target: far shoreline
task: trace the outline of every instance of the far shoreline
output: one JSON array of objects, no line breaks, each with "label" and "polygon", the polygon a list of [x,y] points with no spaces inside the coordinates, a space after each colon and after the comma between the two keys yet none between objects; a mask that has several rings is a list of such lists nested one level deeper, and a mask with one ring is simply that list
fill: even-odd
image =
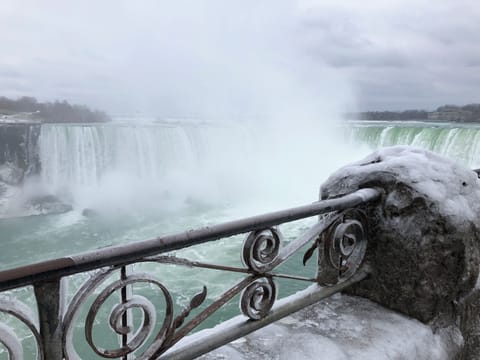
[{"label": "far shoreline", "polygon": [[343,116],[346,120],[371,121],[412,121],[435,122],[476,123],[480,123],[480,104],[468,104],[463,106],[451,105],[442,105],[433,111],[421,110],[387,111],[372,111],[352,112],[344,113]]}]

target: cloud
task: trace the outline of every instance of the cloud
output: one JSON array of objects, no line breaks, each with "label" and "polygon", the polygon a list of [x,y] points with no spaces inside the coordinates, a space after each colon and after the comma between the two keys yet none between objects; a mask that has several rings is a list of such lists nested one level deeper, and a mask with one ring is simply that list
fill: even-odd
[{"label": "cloud", "polygon": [[359,107],[434,107],[447,100],[451,103],[475,102],[476,76],[471,74],[480,62],[480,48],[478,41],[480,11],[474,0],[445,0],[434,4],[426,0],[357,1],[353,0],[254,1],[226,2],[217,0],[161,2],[150,0],[135,2],[120,0],[69,2],[59,0],[33,1],[3,0],[0,15],[0,41],[6,50],[0,58],[0,94],[5,95],[31,95],[47,100],[62,98],[103,108],[113,112],[147,112],[165,116],[249,116],[268,113],[284,113],[289,109],[309,108],[310,112],[320,111],[321,107],[352,107],[354,93]]},{"label": "cloud", "polygon": [[[41,4],[31,1],[19,7],[13,0],[7,1],[6,7],[0,15],[0,42],[11,51],[0,59],[0,70],[19,73],[18,81],[30,84],[31,94],[44,98],[68,98],[74,101],[85,102],[115,111],[135,111],[158,112],[166,116],[220,116],[232,113],[243,115],[268,112],[284,103],[290,95],[293,102],[310,84],[298,79],[311,77],[317,70],[307,73],[302,65],[302,59],[290,50],[290,34],[295,20],[289,13],[296,8],[292,2],[278,3],[274,1],[258,3],[254,1],[226,4],[222,1],[182,1],[170,2],[144,1],[137,3],[126,1],[80,2],[72,5],[61,1],[48,1]],[[0,91],[8,95],[12,90],[11,86],[1,86]]]},{"label": "cloud", "polygon": [[478,42],[480,11],[475,1],[437,1],[433,7],[431,1],[347,1],[337,2],[326,1],[304,1],[303,12],[306,47],[313,57],[327,62],[332,66],[340,68],[352,78],[359,105],[362,109],[371,108],[403,108],[416,106],[433,108],[444,102],[453,103],[479,102],[478,93],[479,88],[478,77],[472,73],[472,66],[476,66],[480,57],[480,49]]}]

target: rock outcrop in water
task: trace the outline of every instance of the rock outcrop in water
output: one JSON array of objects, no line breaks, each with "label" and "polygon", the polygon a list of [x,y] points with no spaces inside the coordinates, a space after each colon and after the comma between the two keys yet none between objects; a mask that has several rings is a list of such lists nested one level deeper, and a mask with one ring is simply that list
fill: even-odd
[{"label": "rock outcrop in water", "polygon": [[[371,205],[366,208],[369,218],[369,242],[366,258],[373,270],[373,274],[367,279],[353,287],[349,292],[373,300],[389,308],[396,310],[437,327],[459,326],[462,330],[466,346],[464,359],[470,359],[480,348],[480,330],[477,313],[473,318],[465,315],[480,305],[477,286],[480,261],[480,180],[475,172],[428,151],[409,147],[399,146],[377,151],[361,161],[347,166],[334,173],[321,187],[321,199],[327,199],[349,193],[363,187],[378,187],[384,190],[385,194],[380,205]],[[464,319],[459,324],[457,318]]]}]

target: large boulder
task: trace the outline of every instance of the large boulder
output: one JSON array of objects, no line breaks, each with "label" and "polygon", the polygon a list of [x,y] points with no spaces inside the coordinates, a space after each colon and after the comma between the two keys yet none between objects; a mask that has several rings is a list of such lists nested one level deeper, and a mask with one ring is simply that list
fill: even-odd
[{"label": "large boulder", "polygon": [[365,187],[376,187],[384,190],[384,195],[379,203],[368,205],[365,209],[369,219],[369,238],[366,259],[373,271],[372,276],[351,288],[351,293],[366,297],[388,307],[425,322],[440,322],[458,316],[459,306],[475,287],[479,272],[480,257],[479,253],[480,229],[480,181],[474,171],[426,150],[402,146],[380,149],[363,160],[342,168],[328,178],[321,188],[321,199],[334,198]]}]

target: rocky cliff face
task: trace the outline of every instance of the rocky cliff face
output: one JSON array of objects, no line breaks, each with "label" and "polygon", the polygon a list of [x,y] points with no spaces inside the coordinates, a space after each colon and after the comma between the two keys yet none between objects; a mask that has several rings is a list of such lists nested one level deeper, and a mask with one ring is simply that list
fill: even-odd
[{"label": "rocky cliff face", "polygon": [[[12,185],[11,181],[21,182],[23,179],[23,175],[19,175],[20,173],[27,176],[38,173],[40,169],[37,144],[40,131],[40,124],[27,124],[21,123],[19,124],[0,124],[0,167],[3,173],[9,172],[8,177],[11,180],[5,179],[0,179]],[[9,175],[15,175],[13,177]]]},{"label": "rocky cliff face", "polygon": [[38,174],[40,170],[40,163],[38,153],[38,140],[40,132],[40,124],[24,123],[19,122],[17,123],[0,123],[0,219],[4,217],[13,217],[62,213],[71,210],[71,206],[50,195],[46,195],[42,194],[34,197],[28,195],[21,189],[25,179],[32,175]]}]

